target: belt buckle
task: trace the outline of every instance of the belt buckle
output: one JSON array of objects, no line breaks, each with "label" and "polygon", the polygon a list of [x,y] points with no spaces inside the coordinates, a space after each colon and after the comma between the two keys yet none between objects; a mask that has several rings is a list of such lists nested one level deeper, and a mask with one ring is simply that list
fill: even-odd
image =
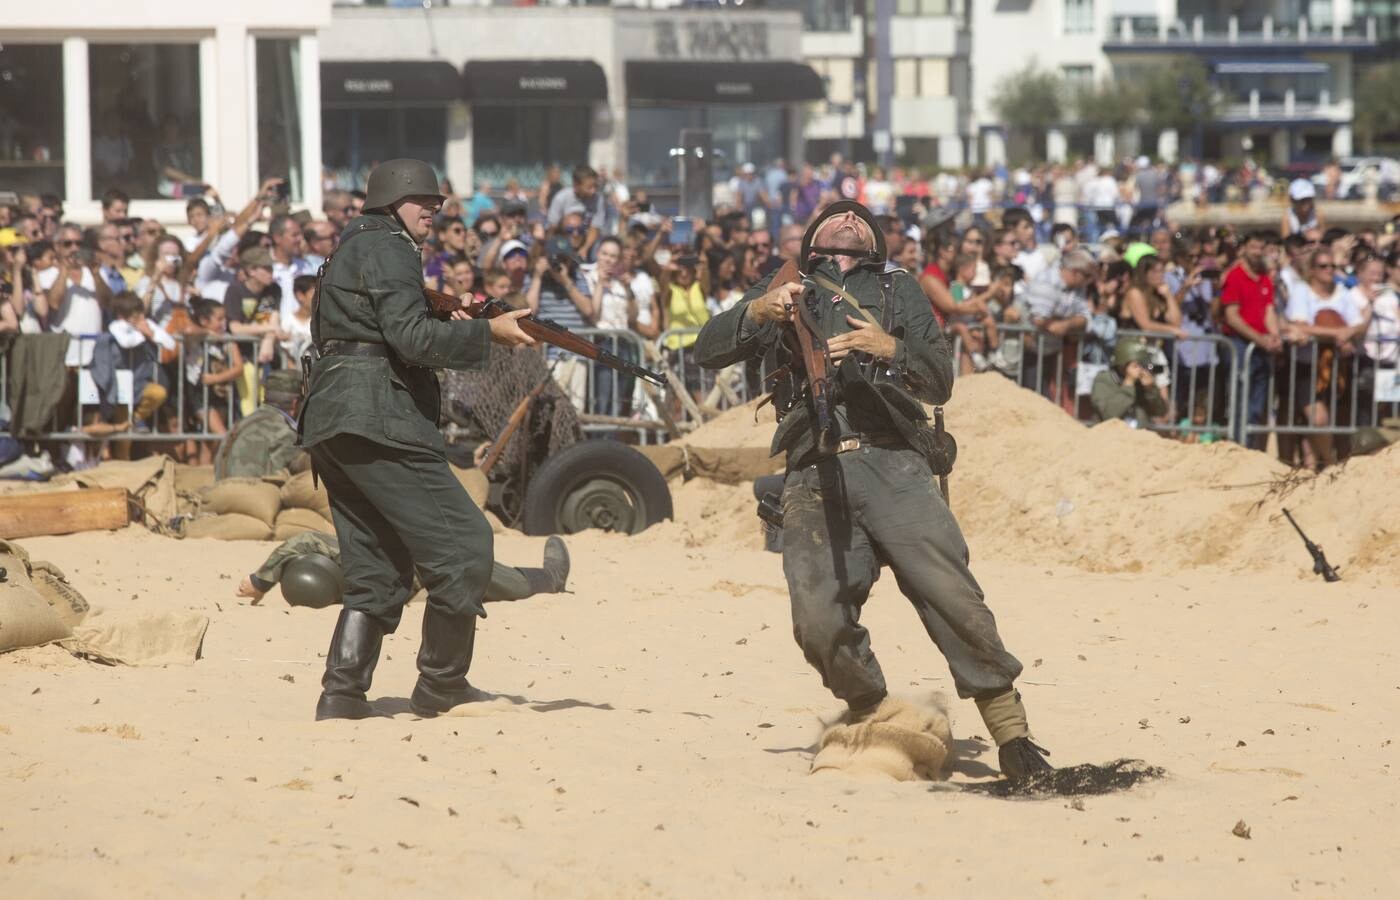
[{"label": "belt buckle", "polygon": [[862,444],[860,437],[852,437],[843,439],[839,442],[837,452],[842,453],[856,450],[860,448]]}]

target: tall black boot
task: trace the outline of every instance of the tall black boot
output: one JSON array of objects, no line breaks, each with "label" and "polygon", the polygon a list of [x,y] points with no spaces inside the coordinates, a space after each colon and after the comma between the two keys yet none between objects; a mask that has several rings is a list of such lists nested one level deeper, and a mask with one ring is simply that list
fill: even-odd
[{"label": "tall black boot", "polygon": [[570,570],[570,558],[565,544],[559,536],[550,536],[546,541],[541,568],[520,568],[526,579],[532,594],[557,593],[565,591]]},{"label": "tall black boot", "polygon": [[375,715],[366,697],[379,656],[384,632],[378,620],[359,610],[342,609],[335,628],[326,662],[326,670],[322,680],[323,690],[316,708],[316,719],[362,719]]},{"label": "tall black boot", "polygon": [[424,611],[422,643],[418,657],[419,677],[410,698],[410,709],[422,718],[432,718],[460,704],[476,699],[479,695],[466,679],[473,654],[477,617],[471,614],[452,616],[435,604],[429,603]]}]

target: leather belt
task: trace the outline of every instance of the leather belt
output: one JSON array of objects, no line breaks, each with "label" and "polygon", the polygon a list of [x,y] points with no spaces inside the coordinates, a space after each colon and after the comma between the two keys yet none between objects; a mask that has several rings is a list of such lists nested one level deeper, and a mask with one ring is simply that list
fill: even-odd
[{"label": "leather belt", "polygon": [[321,356],[350,356],[392,359],[392,353],[386,345],[381,343],[341,340],[326,340],[318,351]]},{"label": "leather belt", "polygon": [[856,434],[843,437],[839,442],[836,453],[845,453],[867,447],[890,448],[907,446],[907,442],[898,435],[873,435]]}]

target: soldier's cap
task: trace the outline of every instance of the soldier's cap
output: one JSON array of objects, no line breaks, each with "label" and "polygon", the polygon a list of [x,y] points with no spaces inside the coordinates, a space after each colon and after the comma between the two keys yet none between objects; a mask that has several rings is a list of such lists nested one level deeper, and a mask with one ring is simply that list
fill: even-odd
[{"label": "soldier's cap", "polygon": [[299,395],[301,388],[301,374],[295,370],[279,369],[269,373],[263,381],[265,392],[269,395],[276,393],[285,394]]},{"label": "soldier's cap", "polygon": [[1143,366],[1152,363],[1153,354],[1151,348],[1139,339],[1133,338],[1126,338],[1119,341],[1114,349],[1113,362],[1115,368],[1121,369],[1131,362],[1136,362]]},{"label": "soldier's cap", "polygon": [[936,207],[925,216],[922,226],[924,232],[929,233],[952,222],[956,217],[957,211],[948,207]]},{"label": "soldier's cap", "polygon": [[260,268],[266,268],[270,270],[273,268],[273,261],[270,251],[262,247],[253,247],[243,252],[239,258],[240,267],[245,269]]},{"label": "soldier's cap", "polygon": [[524,253],[528,254],[528,249],[525,244],[518,240],[511,240],[505,242],[502,246],[499,253],[499,258],[503,260],[515,253]]},{"label": "soldier's cap", "polygon": [[386,209],[404,198],[416,196],[436,197],[440,203],[446,199],[441,193],[437,177],[431,165],[421,160],[406,158],[400,158],[387,161],[375,167],[367,179],[364,210]]},{"label": "soldier's cap", "polygon": [[866,224],[870,231],[873,239],[873,248],[867,261],[883,265],[887,258],[887,247],[884,234],[875,218],[868,208],[855,200],[838,200],[828,205],[809,225],[804,235],[798,259],[804,264],[812,256],[814,239],[825,221],[830,218],[851,211]]}]

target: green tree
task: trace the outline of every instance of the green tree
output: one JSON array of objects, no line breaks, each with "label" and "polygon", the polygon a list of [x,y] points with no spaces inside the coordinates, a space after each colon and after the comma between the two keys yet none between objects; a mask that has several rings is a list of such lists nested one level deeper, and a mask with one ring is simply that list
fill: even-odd
[{"label": "green tree", "polygon": [[1400,62],[1393,61],[1368,67],[1358,79],[1355,89],[1354,122],[1367,154],[1373,152],[1377,138],[1393,136],[1400,132]]},{"label": "green tree", "polygon": [[1033,62],[1019,71],[1004,77],[996,86],[991,101],[992,108],[1007,128],[1030,131],[1041,131],[1059,123],[1063,117],[1063,87],[1060,75],[1041,69]]},{"label": "green tree", "polygon": [[1222,110],[1222,100],[1220,94],[1210,82],[1207,68],[1197,60],[1184,60],[1168,65],[1154,68],[1141,82],[1142,102],[1147,119],[1155,128],[1187,131],[1208,126],[1219,118]]},{"label": "green tree", "polygon": [[1126,80],[1110,78],[1094,84],[1086,85],[1075,91],[1071,99],[1073,110],[1078,121],[1097,130],[1116,132],[1139,123],[1143,115],[1143,95],[1138,86]]}]

